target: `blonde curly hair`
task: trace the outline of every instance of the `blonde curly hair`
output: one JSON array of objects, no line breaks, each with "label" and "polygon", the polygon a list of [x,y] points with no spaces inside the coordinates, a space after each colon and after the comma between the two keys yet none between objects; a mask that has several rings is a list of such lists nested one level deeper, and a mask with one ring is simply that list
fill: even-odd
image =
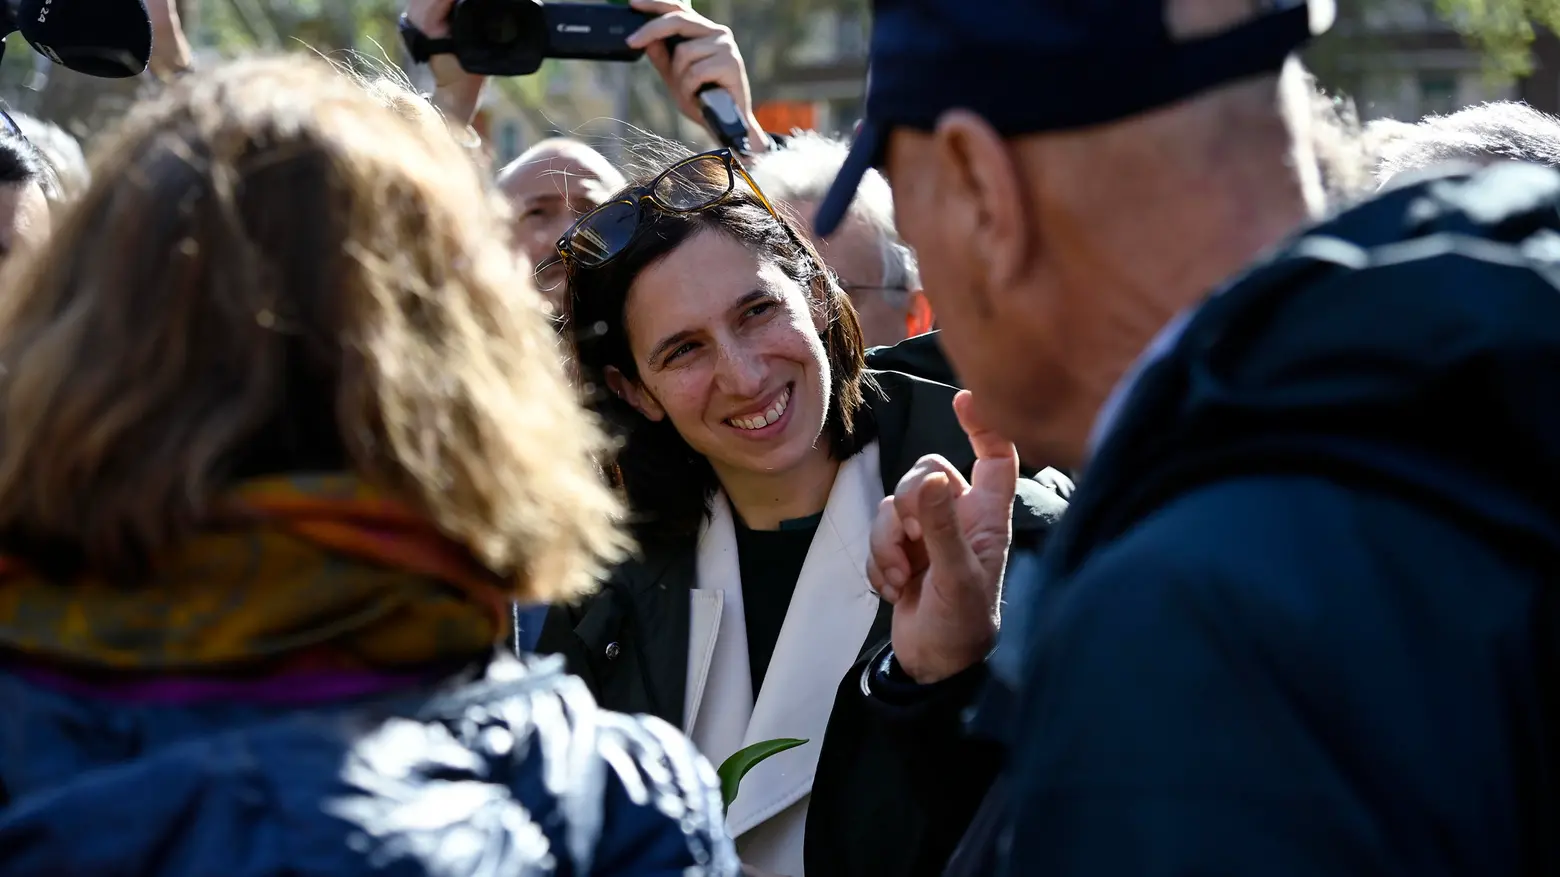
[{"label": "blonde curly hair", "polygon": [[9,551],[46,544],[103,571],[137,570],[198,528],[213,500],[240,477],[244,459],[312,460],[285,452],[316,422],[315,444],[339,443],[341,465],[408,500],[497,572],[515,576],[517,597],[541,601],[577,596],[627,550],[619,503],[597,476],[604,435],[575,401],[527,267],[508,247],[499,202],[454,140],[433,126],[410,124],[323,61],[294,56],[240,61],[190,76],[131,113],[99,153],[92,184],[44,249],[23,262],[0,311],[0,535]]}]

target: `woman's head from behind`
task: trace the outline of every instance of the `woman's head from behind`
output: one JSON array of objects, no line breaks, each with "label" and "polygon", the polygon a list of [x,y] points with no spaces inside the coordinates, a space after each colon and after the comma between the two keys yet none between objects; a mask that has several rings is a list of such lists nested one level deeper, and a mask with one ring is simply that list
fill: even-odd
[{"label": "woman's head from behind", "polygon": [[[787,221],[776,217],[744,179],[721,158],[699,158],[673,172],[680,184],[648,175],[608,202],[634,230],[613,258],[594,268],[571,259],[569,321],[581,378],[606,415],[625,434],[617,465],[636,515],[659,527],[684,531],[694,528],[717,481],[738,473],[785,474],[820,453],[842,460],[861,447],[858,420],[864,366],[859,328],[853,309],[814,251]],[[675,213],[643,201],[632,211],[634,193],[649,185],[659,194],[681,187],[724,193],[729,182],[730,193],[699,209]]]},{"label": "woman's head from behind", "polygon": [[517,574],[531,598],[563,597],[619,551],[614,502],[593,474],[600,435],[574,403],[536,297],[505,241],[499,208],[458,145],[442,130],[409,124],[322,62],[294,57],[236,63],[183,81],[132,114],[103,152],[92,184],[45,249],[24,267],[16,291],[0,302],[0,532],[12,550],[63,551],[100,570],[135,570],[193,531],[216,496],[244,476],[347,469],[409,501],[496,571]]}]

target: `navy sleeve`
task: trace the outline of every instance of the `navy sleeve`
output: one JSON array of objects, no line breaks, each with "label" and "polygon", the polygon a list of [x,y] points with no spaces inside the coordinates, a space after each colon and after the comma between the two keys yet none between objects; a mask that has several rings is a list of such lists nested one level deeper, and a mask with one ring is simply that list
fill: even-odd
[{"label": "navy sleeve", "polygon": [[1049,589],[1026,670],[1026,698],[1010,763],[1016,805],[1006,874],[1055,877],[1133,875],[1402,875],[1408,877],[1520,873],[1522,769],[1512,753],[1536,737],[1534,663],[1525,623],[1533,593],[1533,574],[1444,519],[1397,500],[1354,492],[1320,480],[1272,477],[1206,487],[1165,507],[1091,556],[1073,577]]},{"label": "navy sleeve", "polygon": [[807,818],[805,862],[808,877],[940,877],[1000,765],[1000,752],[996,746],[964,737],[961,716],[987,678],[984,666],[979,664],[936,684],[919,686],[897,669],[891,653],[886,650],[857,664],[840,684],[820,755]]},{"label": "navy sleeve", "polygon": [[666,722],[651,716],[627,717],[603,712],[599,751],[609,769],[599,844],[593,858],[592,877],[738,877],[740,867],[733,843],[726,833],[723,808],[715,772],[687,738]]}]

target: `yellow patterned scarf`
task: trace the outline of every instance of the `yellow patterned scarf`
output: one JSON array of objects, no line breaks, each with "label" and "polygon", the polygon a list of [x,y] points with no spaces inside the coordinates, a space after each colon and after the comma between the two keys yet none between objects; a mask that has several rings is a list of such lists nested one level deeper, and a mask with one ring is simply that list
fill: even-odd
[{"label": "yellow patterned scarf", "polygon": [[345,475],[268,478],[243,484],[223,505],[208,529],[163,560],[147,580],[129,586],[88,576],[68,581],[50,580],[0,557],[0,649],[58,664],[100,669],[160,672],[226,669],[411,669],[488,654],[507,632],[507,594],[501,582],[415,513]]}]

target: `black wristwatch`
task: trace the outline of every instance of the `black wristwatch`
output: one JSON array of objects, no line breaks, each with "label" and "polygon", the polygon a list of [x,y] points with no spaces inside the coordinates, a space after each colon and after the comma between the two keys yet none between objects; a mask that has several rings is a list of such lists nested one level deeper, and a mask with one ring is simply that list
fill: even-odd
[{"label": "black wristwatch", "polygon": [[454,40],[450,38],[431,38],[410,21],[404,12],[399,18],[399,33],[414,63],[425,64],[435,55],[444,54],[453,54],[455,50]]}]

